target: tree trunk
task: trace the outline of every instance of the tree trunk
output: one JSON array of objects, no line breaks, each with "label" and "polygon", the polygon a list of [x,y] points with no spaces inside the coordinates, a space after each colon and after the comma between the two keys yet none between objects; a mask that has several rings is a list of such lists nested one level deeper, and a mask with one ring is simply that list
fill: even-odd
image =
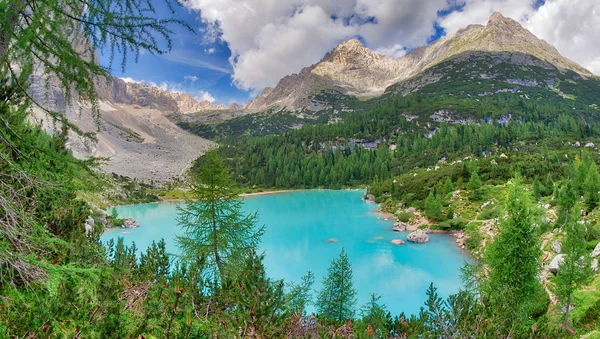
[{"label": "tree trunk", "polygon": [[569,323],[569,317],[570,307],[571,293],[569,293],[567,298],[567,302],[565,312],[565,316],[564,325],[565,329],[569,332],[570,335],[574,335],[576,333],[570,328]]}]

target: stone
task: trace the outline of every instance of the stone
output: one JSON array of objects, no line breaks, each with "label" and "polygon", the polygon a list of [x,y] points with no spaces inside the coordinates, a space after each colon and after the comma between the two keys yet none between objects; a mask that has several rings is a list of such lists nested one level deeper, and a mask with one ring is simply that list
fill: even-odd
[{"label": "stone", "polygon": [[552,260],[547,266],[548,271],[549,271],[554,274],[556,274],[558,271],[559,267],[564,261],[565,254],[560,254],[556,256],[552,259]]},{"label": "stone", "polygon": [[591,257],[595,258],[599,256],[600,256],[600,241],[595,247],[591,254]]},{"label": "stone", "polygon": [[131,218],[126,218],[123,220],[123,224],[122,228],[136,228],[140,226],[138,222]]},{"label": "stone", "polygon": [[585,144],[586,149],[587,148],[591,148],[595,147],[595,144],[591,142],[589,142]]},{"label": "stone", "polygon": [[392,230],[396,232],[404,232],[407,230],[408,226],[408,224],[403,222],[396,222]]},{"label": "stone", "polygon": [[86,236],[87,236],[91,235],[94,230],[94,226],[95,222],[93,218],[90,216],[88,216],[85,223],[84,227]]},{"label": "stone", "polygon": [[559,253],[561,252],[562,247],[562,243],[560,241],[556,240],[554,240],[551,244],[551,248],[554,252]]},{"label": "stone", "polygon": [[502,158],[507,158],[507,155],[503,153],[499,156]]},{"label": "stone", "polygon": [[573,146],[578,147],[582,146],[581,145],[579,141],[578,141],[574,143]]},{"label": "stone", "polygon": [[415,213],[416,211],[417,210],[413,207],[410,207],[406,209],[406,212],[409,213]]},{"label": "stone", "polygon": [[390,241],[392,242],[391,243],[395,245],[402,245],[406,243],[401,239],[394,239]]},{"label": "stone", "polygon": [[328,243],[335,243],[339,241],[337,238],[330,238],[325,241]]},{"label": "stone", "polygon": [[591,267],[594,272],[597,272],[598,270],[598,259],[596,258],[594,258],[591,263]]},{"label": "stone", "polygon": [[422,230],[417,230],[413,232],[409,234],[408,233],[407,239],[408,241],[419,244],[425,243],[429,241],[429,236]]},{"label": "stone", "polygon": [[365,197],[365,201],[369,203],[374,203],[375,199],[375,196],[372,194],[367,194]]}]

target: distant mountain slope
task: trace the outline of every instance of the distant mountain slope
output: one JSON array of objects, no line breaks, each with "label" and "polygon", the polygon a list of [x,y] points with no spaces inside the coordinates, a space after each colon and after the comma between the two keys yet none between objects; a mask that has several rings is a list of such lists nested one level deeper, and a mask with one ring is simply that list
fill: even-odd
[{"label": "distant mountain slope", "polygon": [[303,69],[300,73],[284,77],[275,88],[266,88],[263,93],[245,107],[259,110],[274,105],[297,110],[311,105],[310,96],[323,90],[332,89],[341,93],[361,97],[370,97],[380,95],[391,85],[408,79],[444,61],[459,55],[466,56],[465,52],[512,53],[531,56],[535,59],[515,57],[504,61],[511,63],[520,64],[542,61],[539,65],[545,67],[552,65],[562,72],[570,70],[584,77],[593,76],[589,71],[564,57],[552,46],[538,38],[515,21],[496,12],[490,18],[487,25],[471,25],[429,45],[415,50],[400,58],[394,59],[379,55],[362,46],[358,40],[350,40],[342,43],[326,55],[319,63]]}]

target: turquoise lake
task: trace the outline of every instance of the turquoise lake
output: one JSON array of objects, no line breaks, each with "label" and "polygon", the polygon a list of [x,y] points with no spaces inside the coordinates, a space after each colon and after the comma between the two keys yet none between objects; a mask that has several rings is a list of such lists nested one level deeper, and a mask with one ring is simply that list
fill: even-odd
[{"label": "turquoise lake", "polygon": [[[407,233],[391,232],[393,222],[385,220],[375,212],[377,205],[368,204],[361,200],[364,190],[310,190],[248,197],[244,198],[244,211],[249,212],[258,212],[260,224],[265,226],[261,247],[265,254],[265,265],[269,277],[296,282],[310,269],[315,275],[314,290],[320,289],[322,280],[331,261],[336,258],[343,245],[352,263],[355,287],[358,292],[358,307],[367,302],[370,294],[375,293],[382,296],[380,300],[396,316],[400,312],[417,315],[426,298],[425,292],[432,281],[442,297],[457,292],[461,286],[460,270],[468,256],[459,250],[451,236],[432,233],[429,243],[423,244],[408,243],[400,246],[391,244],[392,239],[406,239]],[[122,236],[127,244],[134,242],[140,250],[147,248],[153,240],[165,239],[169,252],[177,253],[174,237],[180,230],[175,220],[177,203],[158,203],[116,207],[120,218],[132,217],[142,225],[135,229],[119,229],[105,232],[100,240],[105,241]],[[338,242],[327,242],[335,238]]]}]

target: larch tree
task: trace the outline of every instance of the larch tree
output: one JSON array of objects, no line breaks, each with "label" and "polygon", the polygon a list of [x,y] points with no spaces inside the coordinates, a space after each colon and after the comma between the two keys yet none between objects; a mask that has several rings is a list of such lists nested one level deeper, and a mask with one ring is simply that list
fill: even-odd
[{"label": "larch tree", "polygon": [[537,229],[533,226],[532,215],[532,206],[529,195],[523,188],[519,179],[513,179],[513,184],[509,186],[506,205],[508,216],[499,226],[498,233],[484,254],[484,262],[486,269],[486,276],[482,286],[482,293],[489,302],[498,318],[497,322],[500,329],[506,333],[511,333],[527,317],[528,309],[540,288],[540,284],[537,278],[540,268],[540,258],[541,254]]},{"label": "larch tree", "polygon": [[328,321],[334,321],[341,322],[346,319],[354,317],[354,307],[356,303],[356,292],[353,282],[353,275],[351,265],[345,250],[343,247],[337,259],[334,259],[329,266],[327,275],[323,278],[322,288],[317,297],[317,307],[319,315]]},{"label": "larch tree", "polygon": [[257,214],[245,214],[242,210],[242,200],[234,188],[229,169],[225,166],[222,160],[217,154],[215,149],[206,154],[197,175],[192,178],[191,189],[195,200],[187,200],[185,204],[177,207],[178,211],[177,221],[182,228],[183,234],[176,238],[183,259],[193,262],[203,259],[209,269],[209,273],[218,280],[224,278],[227,269],[234,270],[242,265],[247,254],[256,249],[263,231],[263,227],[257,227]]},{"label": "larch tree", "polygon": [[569,313],[571,309],[572,293],[592,276],[591,263],[591,259],[585,247],[586,224],[582,222],[578,222],[579,214],[574,208],[577,201],[574,193],[575,189],[570,181],[567,181],[561,192],[560,196],[561,210],[564,214],[562,227],[566,235],[561,251],[564,255],[564,260],[558,270],[556,280],[556,294],[564,306],[564,328],[571,334],[575,334],[569,325]]}]

